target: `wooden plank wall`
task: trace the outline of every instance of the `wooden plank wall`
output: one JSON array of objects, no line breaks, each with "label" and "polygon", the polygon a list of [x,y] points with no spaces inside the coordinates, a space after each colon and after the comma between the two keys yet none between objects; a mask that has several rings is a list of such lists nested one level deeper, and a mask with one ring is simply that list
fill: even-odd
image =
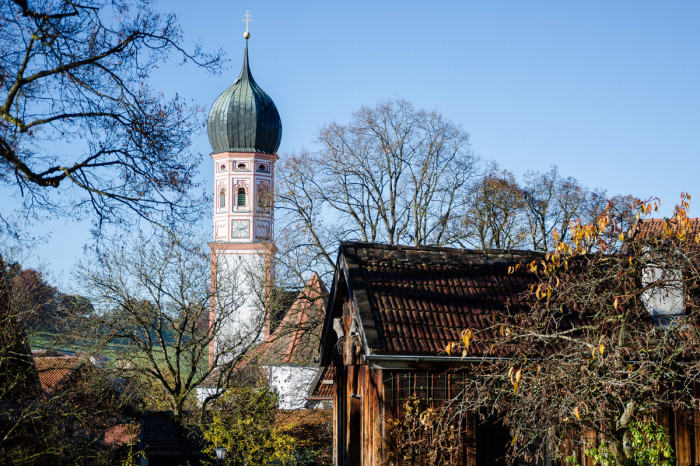
[{"label": "wooden plank wall", "polygon": [[[384,420],[402,416],[402,396],[429,388],[431,401],[435,395],[439,399],[444,395],[450,395],[450,379],[446,385],[447,393],[441,393],[443,384],[430,377],[430,383],[420,377],[410,379],[410,386],[385,387],[385,374],[364,364],[345,365],[337,374],[343,374],[335,380],[342,383],[335,386],[336,396],[345,403],[334,403],[335,417],[335,435],[340,435],[338,439],[342,452],[336,456],[341,464],[382,465],[383,459]],[[658,413],[655,419],[668,430],[677,460],[676,464],[680,466],[688,466],[700,464],[700,411],[667,411]],[[477,465],[479,456],[478,450],[485,447],[477,442],[479,425],[474,414],[467,419],[463,464],[471,466]],[[598,441],[593,431],[587,433],[578,441],[569,442],[565,456],[573,454],[582,466],[592,466],[592,461],[583,454],[586,447],[596,445]],[[559,461],[555,464],[567,465],[564,461]],[[396,382],[408,385],[405,381]],[[487,448],[496,448],[495,444]]]},{"label": "wooden plank wall", "polygon": [[671,436],[671,443],[674,448],[675,457],[677,466],[685,466],[696,465],[700,459],[700,419],[698,409],[691,412],[683,410],[679,410],[674,412],[666,412],[657,416],[657,422],[667,428]]},{"label": "wooden plank wall", "polygon": [[[667,429],[671,438],[671,442],[676,459],[676,466],[692,466],[700,464],[700,411],[696,410],[692,412],[681,410],[676,411],[666,410],[655,415],[655,421]],[[566,455],[574,455],[582,466],[593,466],[593,462],[583,454],[588,446],[594,446],[598,444],[595,433],[591,431],[585,434],[582,442],[570,442],[566,450]],[[566,462],[562,461],[557,463],[564,466]]]}]

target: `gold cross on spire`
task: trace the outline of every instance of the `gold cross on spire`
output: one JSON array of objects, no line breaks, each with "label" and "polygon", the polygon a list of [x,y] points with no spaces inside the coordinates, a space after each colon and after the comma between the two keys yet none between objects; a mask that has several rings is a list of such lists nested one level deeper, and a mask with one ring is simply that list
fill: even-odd
[{"label": "gold cross on spire", "polygon": [[250,37],[250,32],[249,34],[248,28],[249,22],[252,22],[251,15],[250,15],[248,10],[247,10],[243,20],[246,24],[246,29],[244,34],[244,38],[247,39]]}]

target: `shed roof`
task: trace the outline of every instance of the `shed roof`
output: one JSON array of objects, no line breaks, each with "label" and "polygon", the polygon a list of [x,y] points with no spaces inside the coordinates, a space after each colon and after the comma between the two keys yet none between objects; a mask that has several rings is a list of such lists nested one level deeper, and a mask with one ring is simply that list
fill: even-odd
[{"label": "shed roof", "polygon": [[[340,312],[339,300],[348,297],[357,313],[365,354],[399,355],[403,354],[434,355],[441,353],[447,344],[459,340],[463,329],[485,329],[496,323],[505,310],[519,311],[516,297],[536,280],[524,267],[509,275],[508,267],[520,262],[528,262],[543,255],[531,251],[477,250],[425,247],[392,246],[363,243],[343,243],[340,248],[322,339],[322,365],[329,365],[330,358],[332,319]],[[472,342],[470,353],[483,354],[488,348],[486,339]]]}]

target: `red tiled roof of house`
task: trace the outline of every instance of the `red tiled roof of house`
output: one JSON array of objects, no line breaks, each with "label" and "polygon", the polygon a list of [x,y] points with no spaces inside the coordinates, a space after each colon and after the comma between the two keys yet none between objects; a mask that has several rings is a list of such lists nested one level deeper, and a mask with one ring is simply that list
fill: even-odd
[{"label": "red tiled roof of house", "polygon": [[[665,229],[666,219],[640,219],[634,227],[634,236],[644,238],[661,236]],[[700,218],[688,218],[690,229],[696,233],[700,232]],[[677,227],[672,220],[668,220],[672,232]]]},{"label": "red tiled roof of house", "polygon": [[139,437],[139,427],[132,424],[117,424],[106,429],[104,433],[104,443],[107,445],[120,445],[132,443]]},{"label": "red tiled roof of house", "polygon": [[307,400],[333,400],[333,384],[335,373],[335,366],[333,364],[322,368],[311,386]]},{"label": "red tiled roof of house", "polygon": [[[374,354],[441,354],[448,343],[460,341],[462,329],[484,330],[497,323],[507,310],[518,312],[524,311],[517,298],[537,279],[522,267],[512,274],[508,274],[508,267],[520,262],[526,263],[542,255],[528,251],[483,251],[425,247],[391,246],[361,243],[346,243],[341,246],[338,268],[332,293],[341,292],[338,273],[343,274],[359,317],[366,348]],[[480,338],[472,340],[469,354],[485,354],[495,333],[485,330]],[[327,316],[324,331],[326,335],[331,323]]]},{"label": "red tiled roof of house", "polygon": [[61,356],[42,356],[38,355],[34,358],[39,378],[43,389],[48,393],[52,393],[87,360],[83,357],[65,355]]},{"label": "red tiled roof of house", "polygon": [[318,355],[318,348],[328,291],[320,278],[315,272],[308,281],[272,335],[268,336],[256,351],[257,358],[261,364],[266,365],[289,364],[303,366],[317,366],[314,360]]}]

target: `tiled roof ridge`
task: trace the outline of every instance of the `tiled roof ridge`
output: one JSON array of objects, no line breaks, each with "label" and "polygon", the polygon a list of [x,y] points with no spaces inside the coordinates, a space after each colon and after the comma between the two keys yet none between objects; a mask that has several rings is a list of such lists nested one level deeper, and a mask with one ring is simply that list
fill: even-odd
[{"label": "tiled roof ridge", "polygon": [[[667,222],[672,226],[677,226],[676,220],[672,217],[666,217],[662,218],[641,218],[634,223],[633,228],[636,232],[641,226],[653,226],[657,225],[660,226]],[[700,226],[700,217],[688,217],[687,219],[692,226]]]},{"label": "tiled roof ridge", "polygon": [[[635,222],[631,229],[631,238],[638,240],[651,239],[660,239],[664,230],[664,226],[668,223],[669,229],[673,232],[677,232],[680,226],[674,217],[666,218],[654,218],[640,219]],[[688,217],[690,231],[696,233],[700,233],[700,217]]]},{"label": "tiled roof ridge", "polygon": [[418,251],[428,251],[444,253],[452,253],[464,255],[494,255],[499,254],[503,255],[535,257],[543,257],[546,253],[532,250],[510,249],[492,249],[460,248],[424,245],[419,246],[405,245],[392,245],[385,243],[375,243],[359,241],[342,241],[340,247],[368,248],[372,249],[393,250]]},{"label": "tiled roof ridge", "polygon": [[[671,217],[665,217],[661,218],[640,218],[637,223],[651,223],[669,221],[673,220],[673,218]],[[688,217],[687,219],[692,222],[700,222],[700,217]]]}]

